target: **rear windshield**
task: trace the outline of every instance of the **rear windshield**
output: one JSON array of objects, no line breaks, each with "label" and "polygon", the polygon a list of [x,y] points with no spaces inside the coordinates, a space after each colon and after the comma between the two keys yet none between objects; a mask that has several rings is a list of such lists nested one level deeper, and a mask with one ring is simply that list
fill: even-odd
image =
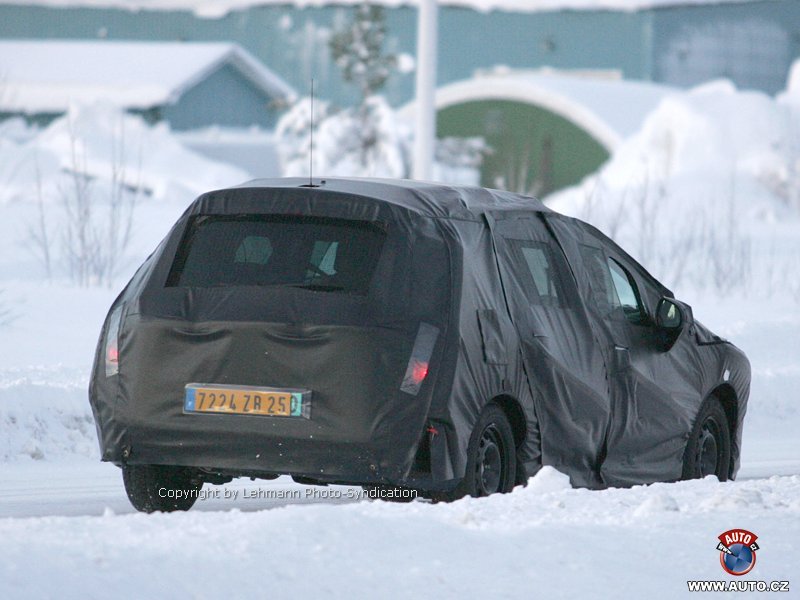
[{"label": "rear windshield", "polygon": [[295,216],[198,216],[191,222],[171,269],[166,286],[171,287],[261,286],[290,286],[321,291],[366,295],[386,235],[384,226],[375,223],[324,218]]}]

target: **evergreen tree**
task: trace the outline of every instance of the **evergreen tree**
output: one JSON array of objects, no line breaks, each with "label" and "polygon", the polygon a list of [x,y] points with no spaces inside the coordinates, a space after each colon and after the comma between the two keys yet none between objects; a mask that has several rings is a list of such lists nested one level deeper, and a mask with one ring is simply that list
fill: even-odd
[{"label": "evergreen tree", "polygon": [[365,2],[357,7],[352,22],[332,36],[329,43],[332,56],[335,62],[341,69],[345,80],[357,86],[363,100],[377,93],[385,84],[397,62],[396,56],[384,54],[383,47],[386,36],[385,11],[383,7],[370,4]]},{"label": "evergreen tree", "polygon": [[[385,55],[383,47],[386,37],[385,10],[381,7],[365,3],[356,8],[352,21],[331,36],[329,43],[332,57],[341,70],[344,80],[355,85],[360,90],[361,100],[357,106],[337,109],[321,102],[314,116],[314,173],[345,176],[408,177],[408,148],[410,144],[409,132],[398,122],[394,111],[378,93],[385,84],[397,62],[395,55]],[[309,143],[311,122],[310,101],[304,99],[280,120],[276,133],[280,142],[284,175],[306,174],[309,169]]]}]

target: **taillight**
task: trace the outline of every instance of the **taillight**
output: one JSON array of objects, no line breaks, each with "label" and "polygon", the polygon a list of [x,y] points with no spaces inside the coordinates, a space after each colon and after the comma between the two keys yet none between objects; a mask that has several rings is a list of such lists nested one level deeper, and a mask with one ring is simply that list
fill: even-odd
[{"label": "taillight", "polygon": [[420,383],[424,380],[427,375],[428,371],[428,363],[424,362],[415,362],[412,369],[411,379],[415,383]]},{"label": "taillight", "polygon": [[118,374],[119,370],[119,332],[122,313],[122,306],[118,306],[111,314],[108,321],[108,325],[105,342],[105,370],[106,378]]},{"label": "taillight", "polygon": [[439,329],[427,323],[421,323],[419,327],[418,331],[409,361],[400,389],[404,392],[414,395],[417,395],[425,378],[428,376],[430,360],[439,334]]}]

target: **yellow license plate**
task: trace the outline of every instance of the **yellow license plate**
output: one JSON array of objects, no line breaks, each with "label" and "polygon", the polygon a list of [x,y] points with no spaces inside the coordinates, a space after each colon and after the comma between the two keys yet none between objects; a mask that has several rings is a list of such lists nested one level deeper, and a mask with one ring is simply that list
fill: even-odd
[{"label": "yellow license plate", "polygon": [[184,413],[208,413],[284,417],[302,417],[309,418],[310,404],[310,392],[306,390],[287,389],[209,384],[189,384],[185,386]]}]

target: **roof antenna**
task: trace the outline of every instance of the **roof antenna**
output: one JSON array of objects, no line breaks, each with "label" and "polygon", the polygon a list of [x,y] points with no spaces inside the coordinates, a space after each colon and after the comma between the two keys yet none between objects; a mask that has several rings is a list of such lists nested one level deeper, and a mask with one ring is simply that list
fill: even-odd
[{"label": "roof antenna", "polygon": [[314,117],[314,80],[312,76],[311,81],[310,104],[310,132],[309,155],[309,187],[313,186],[313,139]]},{"label": "roof antenna", "polygon": [[301,187],[315,188],[320,186],[313,184],[313,139],[314,117],[314,80],[312,76],[311,83],[310,106],[311,109],[309,139],[309,180],[308,184],[303,184]]},{"label": "roof antenna", "polygon": [[[308,183],[305,183],[299,187],[319,187],[318,185],[314,185],[314,79],[312,76],[311,81],[311,126],[308,131]],[[321,181],[322,185],[326,185],[324,181]]]}]

